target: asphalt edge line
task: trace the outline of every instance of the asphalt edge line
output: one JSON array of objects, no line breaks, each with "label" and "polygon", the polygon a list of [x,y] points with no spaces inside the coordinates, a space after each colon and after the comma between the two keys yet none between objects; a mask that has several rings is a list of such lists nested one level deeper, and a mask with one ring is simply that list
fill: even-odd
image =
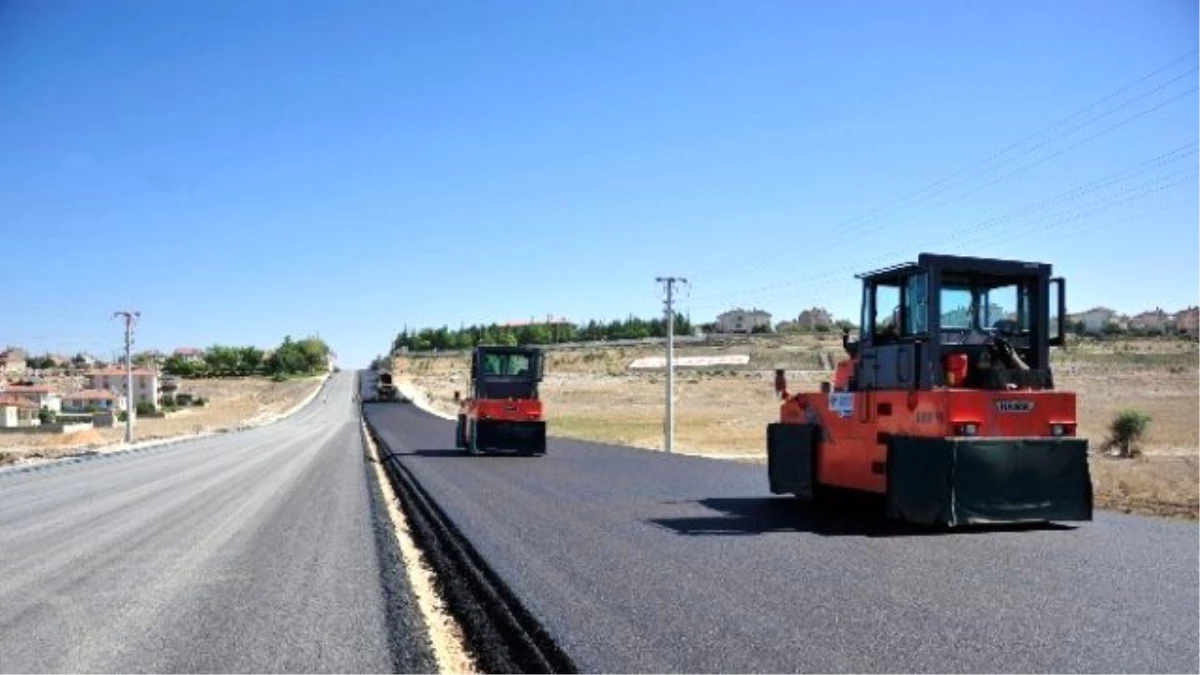
[{"label": "asphalt edge line", "polygon": [[383,455],[383,466],[398,496],[401,507],[407,515],[417,542],[426,553],[436,572],[435,578],[450,609],[465,628],[468,645],[479,666],[487,673],[533,672],[538,673],[577,673],[575,664],[477,552],[392,452],[364,416],[368,433],[373,437]]},{"label": "asphalt edge line", "polygon": [[427,636],[438,672],[474,675],[482,672],[469,651],[463,627],[449,611],[445,600],[439,591],[437,577],[424,552],[414,539],[407,517],[398,504],[396,496],[389,497],[386,488],[390,485],[379,456],[378,446],[369,432],[364,419],[360,418],[360,431],[377,484],[382,494],[385,508],[407,577],[421,616],[425,624]]}]

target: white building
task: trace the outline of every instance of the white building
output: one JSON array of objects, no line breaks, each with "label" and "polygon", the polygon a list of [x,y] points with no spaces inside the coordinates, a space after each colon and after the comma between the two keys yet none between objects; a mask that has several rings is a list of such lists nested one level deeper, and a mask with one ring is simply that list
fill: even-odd
[{"label": "white building", "polygon": [[723,333],[751,333],[757,328],[770,330],[771,324],[771,313],[756,309],[747,310],[736,308],[721,314],[717,317],[717,331]]},{"label": "white building", "polygon": [[821,327],[830,328],[834,323],[833,317],[828,311],[823,308],[816,307],[802,311],[797,318],[797,322],[802,329],[815,330]]},{"label": "white building", "polygon": [[115,368],[102,370],[94,371],[87,374],[88,384],[87,388],[94,390],[104,390],[117,394],[124,394],[129,402],[133,405],[144,402],[150,403],[157,411],[160,387],[160,381],[159,374],[155,371],[144,369],[133,369],[133,389],[132,396],[127,390],[126,373],[123,369]]},{"label": "white building", "polygon": [[1097,307],[1069,317],[1072,321],[1082,323],[1085,332],[1090,333],[1101,333],[1107,325],[1116,323],[1116,311],[1102,307]]}]

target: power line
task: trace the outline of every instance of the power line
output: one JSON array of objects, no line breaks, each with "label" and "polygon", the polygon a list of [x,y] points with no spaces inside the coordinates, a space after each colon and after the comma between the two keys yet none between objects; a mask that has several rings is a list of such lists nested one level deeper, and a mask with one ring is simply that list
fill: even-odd
[{"label": "power line", "polygon": [[[1186,158],[1195,154],[1200,146],[1200,141],[1192,141],[1160,155],[1058,194],[1017,208],[956,231],[957,236],[981,229],[986,229],[1015,219],[1029,213],[1044,210],[1058,202],[1073,201],[1081,197],[1098,191],[1102,188],[1119,184],[1137,175]],[[698,297],[698,300],[710,301],[716,299],[745,296],[772,290],[792,287],[846,272],[859,270],[876,260],[881,261],[891,256],[879,256],[860,263],[848,264],[831,271],[749,289]],[[944,235],[939,237],[939,242],[944,240]]]},{"label": "power line", "polygon": [[[1199,174],[1194,166],[1183,171],[1164,175],[1114,194],[1108,195],[1077,210],[1060,211],[1026,222],[1025,226],[1004,231],[996,236],[972,239],[972,251],[977,254],[983,245],[999,242],[1008,242],[1032,234],[1036,234],[1110,210],[1116,207],[1140,201],[1176,186],[1194,182]],[[841,276],[852,272],[861,271],[871,263],[894,262],[898,256],[907,254],[910,250],[870,259],[867,264],[854,267],[848,266],[803,280],[781,284],[759,290],[757,298],[795,297],[794,287],[804,284],[806,293],[842,284]],[[962,230],[955,236],[938,238],[939,244],[962,239],[970,231]],[[706,308],[717,308],[711,297],[708,303],[699,306]],[[1028,224],[1045,223],[1042,227],[1028,228]],[[772,288],[773,292],[761,293]]]},{"label": "power line", "polygon": [[[1121,86],[1066,116],[970,165],[959,169],[895,201],[838,223],[833,227],[839,229],[856,224],[878,222],[884,214],[946,192],[952,188],[942,187],[964,174],[971,174],[972,178],[992,172],[1016,159],[1053,143],[1053,139],[1028,148],[1014,158],[995,164],[996,160],[1042,137],[1104,104],[1119,98],[1126,93],[1196,55],[1198,50],[1194,49]],[[989,185],[1014,176],[1113,131],[1127,123],[1139,119],[1196,90],[1192,89],[1150,109],[1136,114],[1051,156],[1008,174]],[[1060,132],[1054,135],[1060,139],[1116,112],[1155,94],[1179,80],[1197,72],[1200,68],[1194,67],[1185,73],[1178,75],[1148,91],[1141,94],[1064,132]],[[692,276],[703,278],[713,276],[744,266],[741,262],[722,265]],[[975,170],[990,164],[994,166],[981,172]],[[850,230],[842,230],[845,235]]]}]

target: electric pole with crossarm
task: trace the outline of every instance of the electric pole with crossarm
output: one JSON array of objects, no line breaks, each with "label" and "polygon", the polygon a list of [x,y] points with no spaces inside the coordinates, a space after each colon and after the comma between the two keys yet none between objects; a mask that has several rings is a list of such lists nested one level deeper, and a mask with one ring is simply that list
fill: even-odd
[{"label": "electric pole with crossarm", "polygon": [[666,398],[664,428],[664,451],[670,454],[673,450],[674,430],[674,322],[675,318],[674,297],[675,285],[681,283],[687,283],[687,279],[680,277],[657,277],[656,282],[664,284],[665,296],[664,306],[667,336],[666,343],[667,348],[666,359]]},{"label": "electric pole with crossarm", "polygon": [[123,317],[125,325],[125,336],[124,341],[126,369],[126,443],[133,443],[133,420],[136,408],[134,401],[133,370],[131,351],[133,340],[133,328],[140,315],[139,311],[115,311],[112,317]]}]

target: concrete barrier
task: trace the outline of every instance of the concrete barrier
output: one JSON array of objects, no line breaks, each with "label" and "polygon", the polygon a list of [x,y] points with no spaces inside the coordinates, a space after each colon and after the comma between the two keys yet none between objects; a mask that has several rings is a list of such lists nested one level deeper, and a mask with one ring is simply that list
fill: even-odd
[{"label": "concrete barrier", "polygon": [[42,424],[37,426],[12,428],[8,427],[0,428],[0,433],[20,435],[51,434],[58,434],[73,433],[94,428],[93,423],[73,423],[71,424]]}]

